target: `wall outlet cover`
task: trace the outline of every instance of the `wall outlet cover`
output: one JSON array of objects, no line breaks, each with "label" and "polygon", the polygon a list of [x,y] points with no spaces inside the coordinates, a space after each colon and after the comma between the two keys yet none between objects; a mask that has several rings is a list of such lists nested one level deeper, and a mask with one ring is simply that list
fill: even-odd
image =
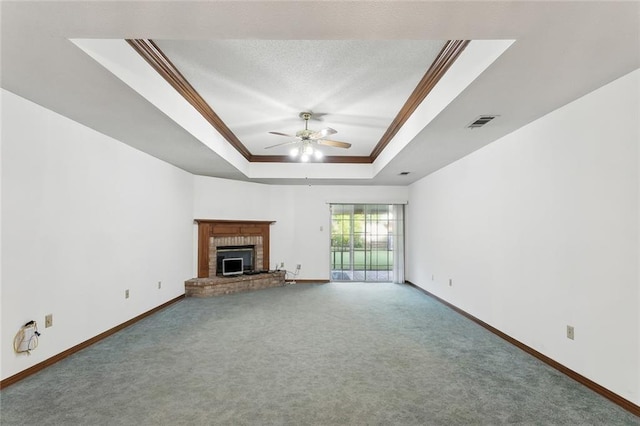
[{"label": "wall outlet cover", "polygon": [[573,326],[567,325],[566,332],[568,340],[569,339],[574,340],[575,335]]}]

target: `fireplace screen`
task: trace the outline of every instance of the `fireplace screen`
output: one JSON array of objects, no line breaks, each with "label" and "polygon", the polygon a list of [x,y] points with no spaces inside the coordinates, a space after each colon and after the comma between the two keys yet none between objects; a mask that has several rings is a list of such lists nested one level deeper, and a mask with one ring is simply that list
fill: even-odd
[{"label": "fireplace screen", "polygon": [[255,246],[251,245],[245,246],[220,246],[216,248],[216,275],[222,275],[222,260],[226,258],[243,258],[244,271],[253,271],[254,269]]}]

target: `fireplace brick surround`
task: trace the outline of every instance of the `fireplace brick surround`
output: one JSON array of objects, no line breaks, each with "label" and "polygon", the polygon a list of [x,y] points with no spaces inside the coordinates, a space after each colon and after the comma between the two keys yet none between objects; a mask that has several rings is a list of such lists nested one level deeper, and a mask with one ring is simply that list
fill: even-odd
[{"label": "fireplace brick surround", "polygon": [[255,270],[269,270],[269,262],[270,226],[276,221],[242,221],[224,220],[196,219],[195,221],[198,225],[198,278],[215,277],[216,271],[216,260],[215,251],[217,246],[256,245],[256,259]]},{"label": "fireplace brick surround", "polygon": [[[198,277],[185,281],[185,296],[207,297],[278,286],[283,286],[285,282],[285,272],[269,272],[269,230],[274,221],[244,221],[198,219],[194,220],[198,225]],[[224,246],[254,246],[254,264],[252,270],[264,272],[253,275],[248,275],[237,277],[216,277],[217,259],[217,247]]]},{"label": "fireplace brick surround", "polygon": [[209,247],[209,277],[216,275],[217,267],[217,248],[220,247],[245,246],[254,246],[254,263],[250,269],[253,270],[264,270],[263,266],[264,262],[264,255],[263,238],[260,234],[259,236],[244,236],[222,237],[211,237]]}]

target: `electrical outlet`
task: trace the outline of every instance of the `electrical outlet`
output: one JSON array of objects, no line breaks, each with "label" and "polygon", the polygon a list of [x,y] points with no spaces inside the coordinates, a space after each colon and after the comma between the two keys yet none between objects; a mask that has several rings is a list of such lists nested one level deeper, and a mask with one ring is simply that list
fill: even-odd
[{"label": "electrical outlet", "polygon": [[129,297],[129,289],[126,289],[125,292],[125,299],[128,299]]},{"label": "electrical outlet", "polygon": [[301,264],[297,264],[296,269],[296,270],[300,270],[301,268]]},{"label": "electrical outlet", "polygon": [[49,314],[45,316],[45,328],[52,327],[53,323],[53,319],[52,314]]},{"label": "electrical outlet", "polygon": [[449,285],[450,287],[454,284],[453,283],[452,279],[449,279]]},{"label": "electrical outlet", "polygon": [[568,339],[574,340],[574,327],[569,325],[567,325],[566,330],[566,334]]},{"label": "electrical outlet", "polygon": [[280,268],[283,268],[284,266],[284,262],[281,262],[280,264]]},{"label": "electrical outlet", "polygon": [[160,289],[162,288],[162,281],[158,281],[158,283],[157,288]]}]

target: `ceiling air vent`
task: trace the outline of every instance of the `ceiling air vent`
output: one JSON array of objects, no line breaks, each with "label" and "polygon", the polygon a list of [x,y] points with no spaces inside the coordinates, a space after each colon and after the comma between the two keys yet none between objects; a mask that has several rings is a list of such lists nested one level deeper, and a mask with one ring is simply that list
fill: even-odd
[{"label": "ceiling air vent", "polygon": [[482,127],[497,117],[499,117],[496,115],[483,115],[478,117],[466,127],[471,128],[478,128]]}]

